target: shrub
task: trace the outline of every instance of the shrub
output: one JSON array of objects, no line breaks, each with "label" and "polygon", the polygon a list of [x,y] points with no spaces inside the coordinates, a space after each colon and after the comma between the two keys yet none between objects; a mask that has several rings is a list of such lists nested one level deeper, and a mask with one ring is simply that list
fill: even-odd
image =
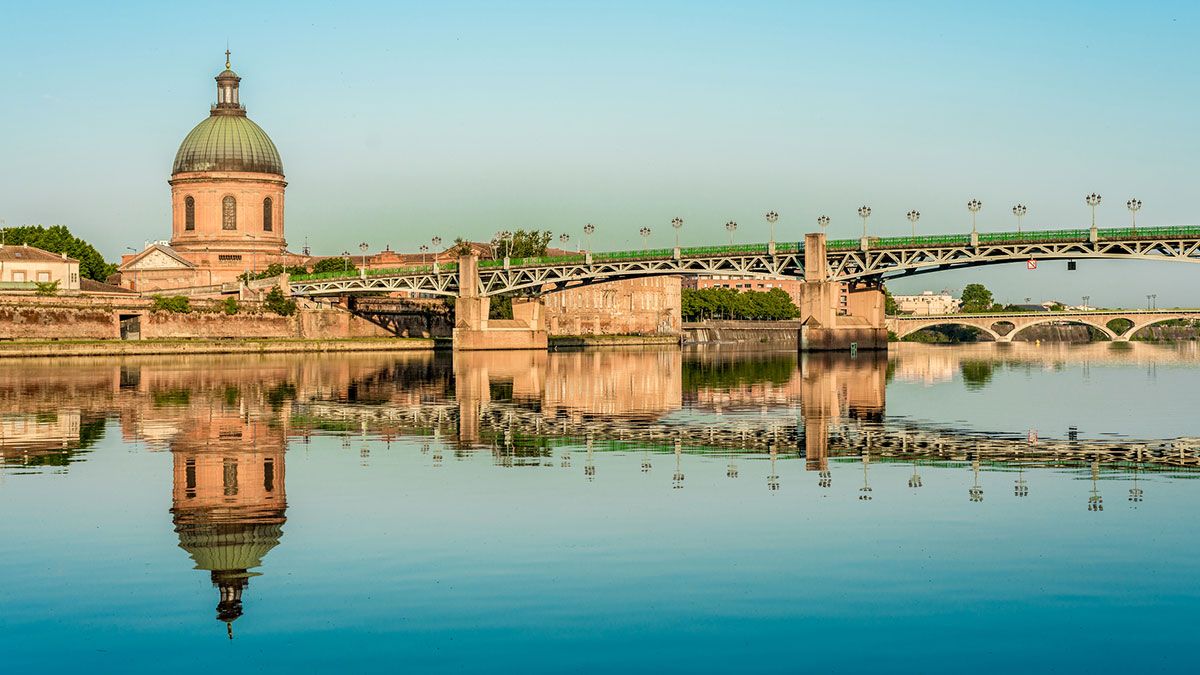
[{"label": "shrub", "polygon": [[174,313],[190,313],[192,310],[189,299],[185,296],[165,296],[157,295],[153,297],[152,311],[164,311]]},{"label": "shrub", "polygon": [[278,286],[275,286],[266,294],[264,302],[266,309],[276,314],[283,316],[289,316],[295,313],[297,306],[295,301],[286,297]]},{"label": "shrub", "polygon": [[339,257],[333,257],[320,260],[313,267],[312,271],[315,275],[317,273],[340,272],[349,272],[355,270],[355,266],[351,264],[349,258]]},{"label": "shrub", "polygon": [[221,306],[221,310],[228,315],[233,315],[237,314],[240,308],[238,300],[235,296],[230,296],[225,298]]},{"label": "shrub", "polygon": [[35,282],[36,292],[37,296],[56,296],[59,290],[59,281],[44,282]]}]

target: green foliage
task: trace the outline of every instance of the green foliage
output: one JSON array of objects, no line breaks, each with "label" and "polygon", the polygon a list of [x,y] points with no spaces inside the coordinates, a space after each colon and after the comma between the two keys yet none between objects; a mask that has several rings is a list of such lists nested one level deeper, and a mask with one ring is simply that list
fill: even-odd
[{"label": "green foliage", "polygon": [[965,385],[968,390],[977,391],[982,389],[992,381],[995,365],[992,361],[982,360],[965,360],[961,362],[960,369],[963,379]]},{"label": "green foliage", "polygon": [[883,289],[885,300],[885,314],[891,316],[895,316],[899,314],[899,310],[898,305],[895,300],[889,289],[885,287]]},{"label": "green foliage", "polygon": [[699,321],[712,318],[760,320],[780,320],[798,318],[799,311],[785,290],[775,288],[765,292],[749,290],[740,292],[734,289],[719,287],[704,289],[683,289],[681,297],[681,311],[684,321]]},{"label": "green foliage", "polygon": [[454,246],[451,250],[457,255],[461,256],[470,254],[472,250],[470,243],[461,237],[457,237],[454,242]]},{"label": "green foliage", "polygon": [[231,295],[225,298],[221,305],[221,311],[228,315],[236,315],[240,309],[240,304],[237,297]]},{"label": "green foliage", "polygon": [[345,272],[354,269],[349,258],[340,257],[324,258],[318,262],[313,266],[312,273]]},{"label": "green foliage", "polygon": [[794,354],[785,355],[768,355],[747,359],[694,362],[684,361],[682,369],[682,382],[684,391],[693,391],[699,388],[728,388],[747,384],[770,383],[777,385],[786,385],[796,374],[796,362]]},{"label": "green foliage", "polygon": [[962,306],[961,311],[965,313],[984,313],[994,311],[994,301],[993,294],[981,284],[973,283],[964,287],[961,297]]},{"label": "green foliage", "polygon": [[513,319],[512,301],[513,297],[510,295],[501,295],[499,296],[494,296],[490,299],[488,319]]},{"label": "green foliage", "polygon": [[[277,277],[283,274],[294,275],[305,274],[309,272],[304,266],[285,266],[281,264],[275,263],[270,265],[264,270],[256,273],[246,272],[238,277],[244,282]],[[338,258],[338,271],[343,270],[346,263],[346,259]],[[325,262],[330,258],[322,261],[318,265]]]},{"label": "green foliage", "polygon": [[190,313],[192,310],[189,299],[185,296],[170,296],[154,295],[153,300],[152,311],[163,311],[175,313]]},{"label": "green foliage", "polygon": [[285,296],[279,287],[275,285],[266,295],[264,301],[264,305],[267,310],[282,316],[289,316],[295,313],[298,304],[293,300]]},{"label": "green foliage", "polygon": [[514,231],[508,238],[503,238],[498,234],[492,239],[493,258],[499,259],[506,257],[513,258],[536,257],[545,255],[550,241],[553,235],[550,231],[532,230],[528,231],[521,229]]},{"label": "green foliage", "polygon": [[981,334],[980,330],[972,327],[953,324],[945,324],[922,329],[904,337],[901,341],[931,344],[940,344],[970,342],[976,342]]},{"label": "green foliage", "polygon": [[54,296],[58,294],[59,288],[59,281],[44,282],[35,282],[36,291],[36,295],[41,296]]},{"label": "green foliage", "polygon": [[74,236],[67,227],[60,225],[48,227],[38,225],[11,227],[0,230],[0,238],[5,245],[18,245],[27,244],[54,253],[63,253],[79,261],[81,275],[86,278],[102,282],[115,272],[117,266],[106,262],[103,257],[90,243]]}]

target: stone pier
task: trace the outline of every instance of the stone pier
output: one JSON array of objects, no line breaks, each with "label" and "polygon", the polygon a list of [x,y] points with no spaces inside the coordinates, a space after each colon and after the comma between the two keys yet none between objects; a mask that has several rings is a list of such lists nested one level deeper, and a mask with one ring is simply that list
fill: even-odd
[{"label": "stone pier", "polygon": [[850,285],[830,281],[826,255],[825,235],[819,233],[805,234],[805,283],[802,288],[800,308],[802,323],[800,335],[800,351],[848,351],[854,346],[859,350],[887,350],[887,343],[884,311],[886,306],[881,285],[861,282]]},{"label": "stone pier", "polygon": [[514,318],[510,320],[489,319],[490,299],[480,293],[477,255],[466,255],[459,258],[459,294],[455,302],[455,321],[452,338],[455,351],[482,350],[499,350],[548,349],[548,339],[545,327],[545,311],[540,299],[513,299]]}]

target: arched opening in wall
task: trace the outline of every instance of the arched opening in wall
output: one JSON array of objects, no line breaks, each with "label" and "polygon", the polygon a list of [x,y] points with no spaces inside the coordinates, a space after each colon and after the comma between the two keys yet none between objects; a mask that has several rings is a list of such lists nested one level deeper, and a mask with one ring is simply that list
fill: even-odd
[{"label": "arched opening in wall", "polygon": [[195,200],[191,195],[185,197],[185,230],[190,231],[195,230]]},{"label": "arched opening in wall", "polygon": [[237,219],[236,210],[236,200],[232,195],[226,195],[222,201],[222,230],[237,230],[236,223]]},{"label": "arched opening in wall", "polygon": [[1097,326],[1080,321],[1075,321],[1064,319],[1035,324],[1018,330],[1012,337],[1012,341],[1031,342],[1039,341],[1048,342],[1081,343],[1096,341],[1105,341],[1111,338]]},{"label": "arched opening in wall", "polygon": [[1195,340],[1200,339],[1200,320],[1195,319],[1178,318],[1174,319],[1166,319],[1148,324],[1138,329],[1129,336],[1129,340],[1148,341],[1158,341]]},{"label": "arched opening in wall", "polygon": [[999,321],[991,324],[991,329],[999,335],[1003,337],[1009,335],[1016,328],[1014,323],[1007,321]]},{"label": "arched opening in wall", "polygon": [[263,199],[263,231],[273,231],[273,200],[269,197]]},{"label": "arched opening in wall", "polygon": [[932,344],[950,344],[993,341],[996,339],[985,331],[973,326],[949,323],[930,326],[914,332],[902,338],[902,341]]}]

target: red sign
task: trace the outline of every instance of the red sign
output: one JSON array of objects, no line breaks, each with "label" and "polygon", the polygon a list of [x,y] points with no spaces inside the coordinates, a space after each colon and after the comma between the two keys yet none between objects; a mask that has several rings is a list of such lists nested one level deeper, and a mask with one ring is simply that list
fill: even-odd
[{"label": "red sign", "polygon": [[1027,261],[1027,269],[1032,270],[1036,270],[1038,264],[1036,260],[1032,259]]}]

